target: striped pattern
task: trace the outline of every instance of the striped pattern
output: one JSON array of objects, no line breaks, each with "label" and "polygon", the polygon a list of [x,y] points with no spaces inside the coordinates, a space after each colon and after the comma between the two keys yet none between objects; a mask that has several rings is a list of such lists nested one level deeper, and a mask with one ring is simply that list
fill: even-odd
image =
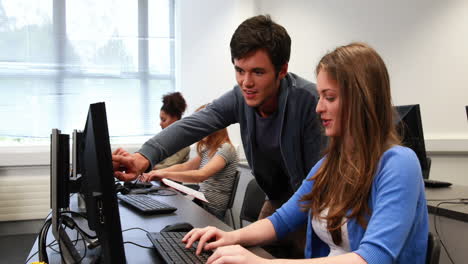
[{"label": "striped pattern", "polygon": [[[226,165],[223,169],[200,184],[200,191],[203,192],[209,203],[204,203],[204,208],[222,220],[226,212],[228,203],[233,189],[234,179],[238,165],[238,156],[234,147],[231,144],[225,143],[220,146],[215,154],[223,157],[226,162]],[[207,150],[203,150],[202,153],[200,168],[204,167],[210,160]]]},{"label": "striped pattern", "polygon": [[44,219],[50,211],[50,175],[42,176],[13,175],[15,176],[4,176],[0,177],[0,222],[5,221],[27,220],[34,219]]}]

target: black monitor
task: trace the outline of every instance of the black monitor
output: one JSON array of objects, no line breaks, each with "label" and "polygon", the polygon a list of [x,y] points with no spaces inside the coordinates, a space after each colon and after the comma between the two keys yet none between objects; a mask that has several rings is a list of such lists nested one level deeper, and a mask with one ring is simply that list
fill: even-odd
[{"label": "black monitor", "polygon": [[468,118],[468,105],[464,107],[466,108],[466,110],[467,120]]},{"label": "black monitor", "polygon": [[408,105],[396,106],[395,108],[399,116],[396,120],[397,122],[397,129],[402,139],[402,143],[406,146],[412,149],[416,154],[419,160],[421,167],[424,180],[429,178],[429,174],[431,161],[426,155],[424,136],[422,124],[419,104],[414,105]]},{"label": "black monitor", "polygon": [[85,197],[87,215],[89,228],[95,231],[98,238],[101,249],[100,263],[126,263],[118,204],[114,181],[111,150],[109,139],[105,103],[96,103],[90,105],[86,123],[83,133],[83,140],[81,148],[82,174],[83,181],[81,190]]},{"label": "black monitor", "polygon": [[[70,201],[69,180],[70,174],[69,165],[70,167],[69,156],[69,134],[61,134],[60,130],[56,129],[53,129],[51,135],[50,162],[50,198],[52,213],[51,221],[52,229],[52,233],[56,241],[58,241],[62,256],[63,262],[68,263],[73,263],[80,259],[79,255],[66,232],[62,224],[63,217],[62,213],[68,209]],[[45,242],[46,234],[39,235],[45,240],[39,239],[39,259],[48,263],[46,248],[44,244]],[[43,229],[46,233],[48,229]]]}]

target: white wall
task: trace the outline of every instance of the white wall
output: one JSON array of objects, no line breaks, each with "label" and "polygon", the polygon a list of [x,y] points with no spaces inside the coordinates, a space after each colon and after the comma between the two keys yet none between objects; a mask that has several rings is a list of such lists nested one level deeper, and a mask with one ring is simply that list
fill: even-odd
[{"label": "white wall", "polygon": [[468,128],[464,106],[468,104],[468,1],[460,0],[441,1],[437,0],[417,0],[407,1],[403,0],[385,1],[365,0],[343,1],[336,0],[322,1],[299,1],[260,0],[258,9],[263,13],[268,13],[289,31],[293,42],[290,69],[310,79],[315,80],[314,69],[318,61],[326,51],[333,50],[336,46],[347,44],[353,41],[363,41],[369,43],[380,53],[387,65],[390,73],[393,98],[396,105],[420,103],[425,136],[430,142],[428,148],[431,149],[432,140],[446,140],[443,149],[457,151],[468,151]]},{"label": "white wall", "polygon": [[[189,102],[189,113],[198,106],[215,98],[231,88],[235,82],[229,51],[229,41],[236,27],[246,18],[259,14],[269,14],[287,29],[292,39],[291,70],[315,82],[314,68],[320,58],[328,51],[352,41],[364,41],[373,46],[382,56],[388,67],[391,78],[393,98],[396,105],[420,103],[427,148],[433,159],[431,178],[451,181],[458,184],[468,185],[468,181],[461,171],[468,169],[468,128],[464,106],[468,104],[468,1],[460,0],[441,1],[437,0],[387,1],[364,0],[342,1],[335,0],[321,1],[296,0],[286,1],[278,0],[232,1],[203,0],[199,1],[181,1],[177,9],[180,20],[178,27],[179,47],[178,89],[182,91]],[[237,126],[228,130],[235,144],[241,144]]]},{"label": "white wall", "polygon": [[[235,81],[234,69],[231,61],[229,45],[232,34],[240,23],[247,18],[255,15],[253,2],[245,0],[226,1],[208,0],[199,0],[195,1],[178,1],[176,8],[176,19],[178,23],[176,27],[177,50],[176,55],[177,67],[177,90],[181,91],[187,100],[188,105],[187,114],[191,113],[201,105],[208,103],[234,87]],[[241,141],[238,124],[228,127],[230,138],[235,145],[241,145]]]}]

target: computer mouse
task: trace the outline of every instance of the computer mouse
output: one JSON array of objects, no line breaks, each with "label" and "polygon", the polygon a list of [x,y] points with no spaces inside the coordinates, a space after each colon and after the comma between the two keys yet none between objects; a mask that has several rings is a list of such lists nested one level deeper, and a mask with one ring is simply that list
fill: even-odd
[{"label": "computer mouse", "polygon": [[150,182],[148,182],[134,181],[124,182],[124,186],[131,189],[148,188],[152,187],[154,185]]},{"label": "computer mouse", "polygon": [[177,223],[165,226],[160,232],[189,232],[193,227],[190,223],[184,222],[180,222],[182,223]]}]

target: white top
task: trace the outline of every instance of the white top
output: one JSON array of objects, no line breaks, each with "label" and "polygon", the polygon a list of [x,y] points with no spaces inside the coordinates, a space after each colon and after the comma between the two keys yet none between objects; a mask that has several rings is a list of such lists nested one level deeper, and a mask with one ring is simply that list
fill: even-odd
[{"label": "white top", "polygon": [[[321,218],[317,220],[317,217],[312,217],[312,226],[314,231],[320,239],[330,247],[330,251],[329,256],[335,256],[343,254],[350,252],[350,246],[346,219],[343,219],[345,222],[341,228],[342,238],[342,244],[339,246],[334,243],[330,233],[328,232],[327,228],[327,224],[326,220]],[[329,209],[327,208],[322,211],[320,215],[323,217],[327,215]]]}]

